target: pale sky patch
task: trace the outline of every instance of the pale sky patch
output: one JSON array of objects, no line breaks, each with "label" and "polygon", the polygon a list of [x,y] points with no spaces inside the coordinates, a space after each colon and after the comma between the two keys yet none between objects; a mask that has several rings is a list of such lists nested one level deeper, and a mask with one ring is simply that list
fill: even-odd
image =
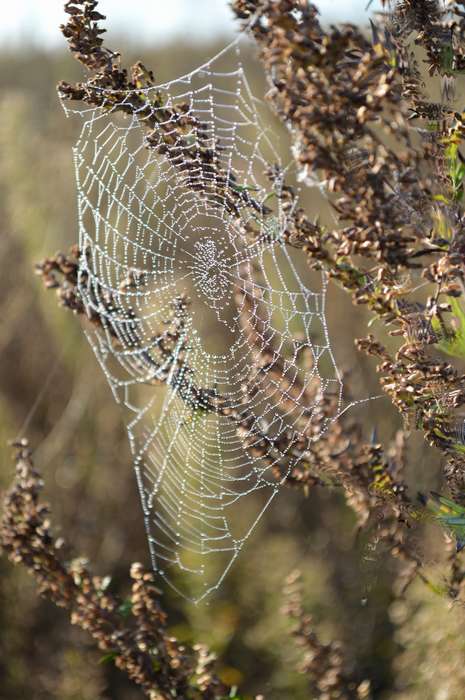
[{"label": "pale sky patch", "polygon": [[[100,0],[99,9],[110,18],[107,24],[109,32],[143,44],[155,44],[177,38],[185,42],[196,41],[233,34],[237,25],[232,18],[232,14],[227,0],[130,0]],[[64,21],[63,0],[18,0],[14,3],[3,2],[0,25],[0,39],[3,46],[16,44],[52,47],[63,45],[63,40],[57,26]],[[368,0],[316,0],[316,4],[320,10],[323,19],[329,21],[367,21],[368,13],[364,10]],[[372,8],[379,7],[379,0],[373,3]]]}]

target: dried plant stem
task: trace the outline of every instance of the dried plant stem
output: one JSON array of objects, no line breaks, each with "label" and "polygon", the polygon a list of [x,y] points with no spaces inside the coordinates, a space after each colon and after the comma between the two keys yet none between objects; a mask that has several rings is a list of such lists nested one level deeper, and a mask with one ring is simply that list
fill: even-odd
[{"label": "dried plant stem", "polygon": [[155,586],[152,573],[145,572],[141,564],[133,564],[131,568],[132,589],[127,601],[120,600],[108,590],[111,582],[109,578],[93,576],[85,559],[80,558],[67,562],[63,557],[63,543],[52,535],[49,506],[39,500],[43,484],[39,472],[35,469],[27,442],[23,440],[16,444],[16,477],[4,499],[0,530],[0,546],[13,563],[23,565],[35,579],[40,594],[68,612],[71,624],[76,625],[88,632],[108,658],[153,700],[170,700],[174,698],[220,700],[230,691],[210,670],[214,657],[203,647],[188,648],[167,633],[166,618],[159,601],[160,592]]}]

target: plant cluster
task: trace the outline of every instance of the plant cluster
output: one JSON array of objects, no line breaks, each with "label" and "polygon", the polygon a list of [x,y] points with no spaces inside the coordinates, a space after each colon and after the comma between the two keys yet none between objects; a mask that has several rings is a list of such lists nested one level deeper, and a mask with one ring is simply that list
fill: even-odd
[{"label": "plant cluster", "polygon": [[152,573],[146,572],[140,563],[133,564],[130,573],[132,584],[130,595],[126,600],[120,600],[111,593],[111,577],[92,576],[85,558],[67,559],[64,540],[53,536],[49,506],[40,500],[43,483],[40,475],[33,465],[31,452],[26,441],[22,440],[14,445],[16,452],[16,476],[13,484],[5,497],[0,529],[0,540],[3,550],[14,564],[22,564],[35,577],[39,593],[68,611],[71,623],[78,626],[90,634],[104,654],[104,661],[112,661],[153,700],[164,700],[170,698],[205,698],[216,700],[225,697],[226,687],[211,671],[213,657],[201,645],[190,649],[168,634],[166,627],[166,616],[159,603],[160,592],[155,585]]},{"label": "plant cluster", "polygon": [[[366,439],[358,425],[346,417],[331,425],[319,440],[313,440],[332,413],[331,398],[323,400],[310,432],[297,441],[294,434],[282,436],[274,451],[299,460],[287,482],[297,488],[341,488],[359,523],[402,562],[400,591],[416,576],[452,600],[463,600],[465,572],[460,553],[465,525],[465,376],[460,368],[465,356],[464,275],[465,271],[464,158],[465,114],[456,107],[465,69],[465,1],[398,0],[390,12],[381,13],[369,36],[352,25],[323,29],[315,6],[303,0],[232,0],[232,10],[255,41],[271,87],[267,99],[290,132],[300,181],[310,186],[318,182],[324,188],[338,224],[331,229],[311,220],[297,202],[296,190],[287,182],[278,194],[288,215],[285,243],[301,252],[311,268],[323,270],[351,296],[355,305],[367,307],[372,316],[373,332],[356,342],[359,350],[377,359],[381,385],[403,417],[404,429],[387,448]],[[206,650],[184,648],[165,635],[165,622],[151,577],[136,566],[130,610],[136,625],[129,630],[120,606],[82,564],[65,565],[59,561],[43,507],[38,505],[39,481],[26,446],[19,446],[18,478],[6,502],[2,531],[3,546],[13,560],[26,564],[37,579],[41,591],[72,611],[72,620],[88,629],[105,651],[152,697],[223,697],[228,691],[210,672],[211,658]],[[97,0],[69,0],[65,7],[70,19],[62,29],[73,55],[90,72],[85,82],[58,85],[63,98],[137,117],[146,133],[146,145],[176,165],[201,167],[208,190],[199,190],[196,177],[186,181],[202,196],[216,197],[240,223],[244,208],[265,219],[271,212],[232,173],[227,175],[202,123],[189,114],[186,104],[164,105],[162,92],[145,92],[156,83],[152,72],[139,63],[127,71],[119,55],[104,45]],[[334,643],[322,644],[314,634],[293,579],[288,582],[288,614],[296,621],[295,634],[306,653],[302,669],[308,676],[314,698],[370,698],[370,683],[347,668],[342,650]],[[406,483],[406,436],[416,429],[443,455],[443,481],[448,495],[411,496]],[[429,516],[438,520],[448,534],[449,566],[441,586],[432,583],[410,534]],[[84,317],[86,312],[79,296],[77,274],[80,251],[48,258],[37,267],[47,287],[56,288],[62,304]],[[221,396],[187,382],[183,399],[232,419],[240,436],[250,435],[251,416],[232,410]],[[241,322],[252,347],[257,347],[254,371],[271,364],[255,336],[247,314],[254,302],[253,290],[244,288],[240,293]],[[161,367],[181,332],[179,310],[190,302],[183,298],[157,339]],[[266,460],[271,436],[254,434],[253,449]],[[188,375],[189,369],[180,353],[176,372]],[[258,232],[250,225],[247,234],[253,238]],[[89,322],[103,323],[96,312]],[[115,301],[109,297],[105,302],[110,310]],[[275,469],[277,479],[287,465]],[[270,163],[270,180],[277,174]],[[185,140],[194,129],[194,142]]]}]

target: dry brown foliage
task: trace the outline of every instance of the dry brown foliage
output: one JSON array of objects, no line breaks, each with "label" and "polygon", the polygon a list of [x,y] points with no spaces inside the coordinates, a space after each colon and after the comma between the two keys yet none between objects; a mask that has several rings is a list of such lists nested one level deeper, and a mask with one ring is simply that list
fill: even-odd
[{"label": "dry brown foliage", "polygon": [[[403,564],[401,590],[416,576],[429,581],[410,534],[429,511],[406,489],[405,439],[409,430],[417,430],[444,455],[443,479],[457,509],[464,505],[465,441],[465,377],[458,364],[465,359],[465,314],[462,310],[465,266],[465,220],[463,211],[465,159],[461,151],[465,130],[465,117],[454,102],[465,66],[465,3],[430,0],[401,0],[372,27],[371,38],[351,24],[326,30],[320,25],[316,8],[300,0],[232,0],[233,11],[256,42],[270,85],[268,100],[292,135],[295,159],[303,181],[316,178],[324,183],[338,224],[331,230],[313,221],[295,204],[296,194],[290,184],[282,189],[282,204],[291,214],[285,236],[287,244],[299,250],[312,268],[322,269],[378,321],[377,332],[357,341],[359,350],[377,358],[381,386],[403,417],[405,428],[386,449],[374,440],[367,444],[358,425],[345,419],[333,425],[319,441],[283,436],[275,451],[301,457],[288,482],[306,492],[312,487],[341,487],[362,528],[370,529]],[[14,561],[25,563],[37,579],[41,590],[72,611],[73,620],[90,631],[103,649],[114,652],[116,663],[154,697],[221,697],[227,690],[208,672],[210,656],[204,651],[186,649],[165,637],[165,623],[151,576],[134,567],[132,609],[136,625],[130,632],[121,620],[118,605],[82,564],[61,564],[48,530],[45,508],[38,503],[39,478],[32,467],[27,446],[19,446],[18,478],[7,500],[2,533],[3,545]],[[128,115],[137,115],[146,131],[147,145],[177,165],[182,148],[184,169],[200,164],[210,191],[200,190],[193,177],[191,183],[201,197],[207,194],[225,202],[230,215],[249,207],[264,218],[270,213],[231,175],[223,173],[220,156],[208,145],[202,123],[191,116],[185,103],[164,109],[161,93],[157,110],[138,97],[137,89],[155,85],[152,72],[139,63],[126,70],[118,54],[104,46],[96,0],[69,0],[65,6],[70,19],[62,29],[73,55],[90,72],[85,82],[59,84],[62,97],[99,108],[103,103]],[[302,670],[308,675],[313,695],[322,699],[370,697],[370,683],[347,669],[343,653],[335,643],[322,644],[314,634],[293,581],[289,581],[287,614],[296,622],[295,635],[307,652]],[[83,317],[85,313],[77,286],[78,259],[85,251],[50,257],[37,267],[47,287],[57,289],[60,303]],[[233,411],[222,397],[195,386],[196,399],[206,409],[229,417],[241,436],[250,432],[250,417]],[[446,595],[460,599],[465,574],[458,552],[450,553]],[[179,309],[189,302],[181,298],[170,325],[159,332],[160,365],[179,336]],[[254,434],[254,448],[266,458],[268,435]],[[332,410],[324,401],[314,424],[315,434]],[[242,291],[243,327],[247,329],[247,307],[252,291]],[[433,99],[429,89],[433,79],[439,82],[440,99]],[[197,137],[192,145],[185,143],[185,134],[193,129]],[[258,369],[269,359],[257,352],[255,360]],[[178,372],[189,372],[180,353]],[[450,519],[440,521],[457,534]],[[154,672],[153,648],[159,664]],[[96,314],[88,321],[102,323]],[[162,139],[150,138],[155,129]],[[131,89],[131,99],[120,99]]]}]

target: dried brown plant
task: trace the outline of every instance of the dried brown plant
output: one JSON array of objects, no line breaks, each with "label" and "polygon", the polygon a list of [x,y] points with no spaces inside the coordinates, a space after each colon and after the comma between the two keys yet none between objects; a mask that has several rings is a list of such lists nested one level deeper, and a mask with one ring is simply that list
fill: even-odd
[{"label": "dried brown plant", "polygon": [[174,698],[218,700],[230,692],[214,674],[212,667],[214,658],[202,645],[192,648],[180,643],[166,631],[166,615],[160,606],[160,592],[155,585],[152,574],[144,570],[141,564],[133,563],[130,573],[132,584],[130,595],[126,600],[120,600],[110,592],[111,578],[92,575],[85,558],[66,559],[64,541],[53,534],[50,507],[41,500],[42,478],[32,463],[32,453],[25,440],[16,443],[16,477],[4,500],[0,529],[0,545],[13,563],[23,565],[35,579],[40,594],[68,612],[71,624],[78,626],[90,634],[107,659],[111,660],[153,700],[166,700]]},{"label": "dried brown plant", "polygon": [[[331,229],[311,220],[296,203],[296,191],[287,183],[279,196],[290,217],[284,237],[288,245],[300,251],[312,268],[322,269],[352,297],[353,303],[370,311],[376,331],[356,342],[359,350],[377,359],[380,384],[404,419],[404,428],[389,447],[367,442],[359,427],[347,418],[333,424],[318,441],[285,434],[273,448],[276,453],[300,458],[287,483],[308,492],[312,487],[341,487],[362,528],[370,529],[402,562],[402,591],[415,575],[429,583],[424,564],[410,534],[430,512],[461,544],[465,498],[465,376],[460,368],[465,358],[465,312],[463,304],[465,266],[464,157],[465,116],[454,104],[465,67],[465,1],[442,3],[435,0],[400,0],[373,25],[370,36],[352,25],[323,29],[314,6],[302,0],[232,0],[233,11],[257,44],[270,85],[268,100],[290,132],[301,180],[322,182],[338,224]],[[155,682],[159,693],[204,693],[198,697],[221,697],[221,684],[206,671],[205,686],[188,687],[199,663],[209,667],[207,652],[184,649],[164,636],[164,622],[150,575],[134,569],[140,606],[134,603],[139,632],[122,630],[117,604],[81,565],[77,573],[55,560],[44,512],[37,502],[38,482],[26,447],[20,447],[17,481],[8,498],[2,536],[8,554],[34,571],[42,590],[60,604],[73,609],[73,619],[90,630],[103,649],[117,652],[117,663],[146,690]],[[90,73],[84,82],[58,85],[64,99],[117,110],[141,120],[148,146],[184,170],[191,188],[222,203],[233,217],[248,208],[264,219],[271,213],[231,174],[226,174],[201,122],[190,115],[185,103],[166,107],[159,92],[150,104],[141,89],[155,84],[152,72],[139,63],[124,69],[120,55],[104,46],[97,0],[69,0],[65,7],[70,19],[62,29],[73,55]],[[348,671],[340,647],[320,643],[302,609],[295,581],[291,579],[287,612],[297,623],[295,634],[306,651],[305,668],[314,696],[322,699],[370,697],[370,683]],[[435,507],[409,494],[406,483],[406,436],[415,429],[443,455],[443,480],[450,497]],[[57,289],[60,303],[81,316],[86,316],[77,285],[78,258],[86,252],[74,249],[70,254],[51,257],[37,267],[47,287]],[[251,416],[232,410],[224,398],[201,387],[190,388],[181,398],[200,401],[204,408],[232,419],[240,436],[250,436]],[[161,366],[181,333],[182,312],[189,300],[181,298],[157,341]],[[458,550],[450,553],[445,592],[453,600],[461,599],[465,571]],[[241,291],[242,324],[252,346],[258,346],[246,310],[257,303],[250,288]],[[280,372],[279,358],[271,360],[263,349],[256,353],[254,369]],[[252,442],[257,455],[269,459],[270,436],[255,431]],[[328,399],[313,423],[316,436],[332,410]],[[160,650],[160,667],[155,674],[147,661],[152,647]],[[189,172],[195,164],[203,171],[203,191]],[[189,373],[180,352],[177,371]],[[197,134],[192,144],[184,139],[192,129]],[[277,478],[287,469],[284,462],[275,470]],[[111,637],[102,622],[111,619]],[[88,322],[103,323],[95,312]],[[89,621],[87,604],[95,613]]]},{"label": "dried brown plant", "polygon": [[298,670],[308,677],[310,689],[312,696],[325,700],[369,700],[371,696],[370,681],[357,679],[344,656],[343,644],[333,641],[324,644],[316,634],[311,617],[304,612],[302,601],[302,588],[301,575],[299,571],[295,571],[287,578],[284,591],[285,604],[282,611],[293,623],[292,633],[303,659]]}]

